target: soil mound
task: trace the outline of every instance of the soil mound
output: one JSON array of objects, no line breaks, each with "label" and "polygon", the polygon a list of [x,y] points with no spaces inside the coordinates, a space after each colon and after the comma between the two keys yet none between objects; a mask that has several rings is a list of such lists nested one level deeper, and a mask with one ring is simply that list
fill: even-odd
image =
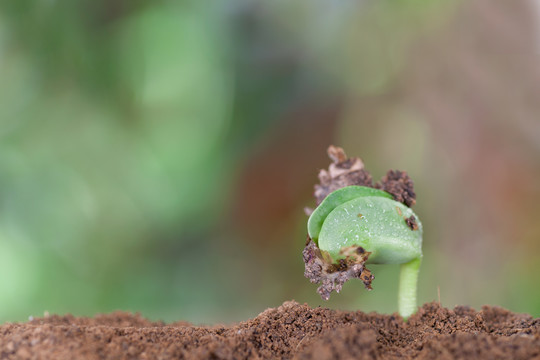
[{"label": "soil mound", "polygon": [[35,319],[26,323],[6,323],[0,327],[0,359],[377,359],[540,359],[540,319],[523,314],[516,314],[500,308],[485,306],[480,312],[460,305],[452,310],[440,307],[437,303],[427,303],[405,323],[398,315],[384,315],[373,313],[335,311],[323,308],[313,308],[293,302],[285,302],[282,306],[266,310],[253,319],[230,326],[196,326],[183,322],[169,324],[148,321],[140,316],[120,312],[88,318],[56,315]]}]

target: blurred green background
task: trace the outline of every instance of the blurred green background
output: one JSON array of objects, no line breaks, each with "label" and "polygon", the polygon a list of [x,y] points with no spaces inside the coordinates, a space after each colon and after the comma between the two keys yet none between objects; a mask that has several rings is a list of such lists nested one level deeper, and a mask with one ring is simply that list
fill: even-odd
[{"label": "blurred green background", "polygon": [[0,1],[0,322],[22,320],[48,312],[87,315],[120,309],[141,312],[146,318],[210,323],[244,320],[290,299],[339,309],[396,312],[398,266],[374,266],[374,291],[366,292],[359,282],[348,282],[341,293],[324,303],[303,274],[302,250],[307,230],[303,206],[313,206],[312,193],[318,170],[327,166],[326,147],[332,143],[344,147],[350,156],[361,156],[376,180],[389,169],[406,169],[414,180],[418,197],[415,209],[424,223],[424,260],[420,278],[419,303],[440,299],[444,306],[493,304],[540,317],[540,120],[540,7],[529,1],[393,1],[389,0],[165,1],[92,0],[76,1]]}]

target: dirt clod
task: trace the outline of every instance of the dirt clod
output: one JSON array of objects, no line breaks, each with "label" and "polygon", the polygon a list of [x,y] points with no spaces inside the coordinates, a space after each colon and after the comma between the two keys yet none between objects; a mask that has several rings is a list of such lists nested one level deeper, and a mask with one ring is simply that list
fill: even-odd
[{"label": "dirt clod", "polygon": [[266,310],[253,319],[230,326],[200,327],[181,322],[170,324],[149,321],[139,316],[120,312],[89,318],[53,315],[47,318],[39,318],[26,323],[6,323],[0,327],[0,359],[7,359],[307,359],[536,359],[540,358],[540,320],[524,314],[516,314],[500,308],[484,306],[480,312],[463,306],[452,309],[441,308],[436,302],[426,304],[405,323],[397,314],[387,315],[372,313],[335,311],[323,308],[313,308],[290,301],[279,307]]},{"label": "dirt clod", "polygon": [[385,176],[375,185],[376,188],[381,189],[389,193],[393,196],[395,201],[403,203],[407,206],[410,207],[416,203],[416,195],[414,191],[414,185],[411,179],[405,171],[395,170],[389,170]]},{"label": "dirt clod", "polygon": [[365,263],[371,253],[366,251],[359,246],[354,246],[343,248],[340,253],[346,258],[335,261],[326,253],[320,250],[314,242],[310,240],[307,244],[303,251],[303,258],[305,265],[305,270],[304,275],[313,283],[321,283],[317,291],[323,299],[328,300],[332,291],[340,292],[344,283],[350,279],[355,278],[361,279],[366,289],[371,290],[371,283],[374,278],[370,270],[365,267]]}]

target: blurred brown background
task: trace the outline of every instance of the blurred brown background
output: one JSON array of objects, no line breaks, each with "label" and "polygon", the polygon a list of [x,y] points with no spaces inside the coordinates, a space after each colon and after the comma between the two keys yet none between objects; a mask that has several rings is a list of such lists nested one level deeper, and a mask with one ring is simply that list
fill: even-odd
[{"label": "blurred brown background", "polygon": [[347,283],[342,293],[323,303],[303,274],[302,252],[307,220],[302,208],[315,204],[311,196],[319,168],[327,167],[326,147],[332,143],[344,147],[350,156],[360,156],[376,180],[389,169],[406,169],[415,181],[417,196],[415,210],[424,224],[424,260],[420,276],[419,302],[437,300],[437,287],[444,306],[493,304],[540,317],[540,221],[540,4],[536,1],[380,1],[276,1],[264,3],[246,0],[213,3],[200,1],[46,1],[0,2],[0,283],[0,320],[21,320],[47,312],[86,315],[118,309],[137,311],[150,318],[199,322],[240,321],[289,299],[335,308],[396,312],[398,266],[374,266],[374,291],[367,293],[359,283]]}]

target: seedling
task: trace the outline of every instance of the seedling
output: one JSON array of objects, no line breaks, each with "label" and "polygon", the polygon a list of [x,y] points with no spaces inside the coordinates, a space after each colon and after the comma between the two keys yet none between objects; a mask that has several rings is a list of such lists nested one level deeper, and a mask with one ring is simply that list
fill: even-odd
[{"label": "seedling", "polygon": [[322,283],[318,290],[323,299],[328,300],[332,291],[339,292],[346,281],[351,278],[359,278],[369,291],[374,277],[364,264],[401,264],[398,297],[398,307],[400,315],[406,319],[416,311],[417,280],[422,256],[422,225],[415,213],[409,208],[416,202],[411,180],[405,172],[389,171],[380,183],[373,185],[370,174],[363,169],[363,164],[359,158],[347,159],[342,149],[331,146],[328,151],[330,156],[334,161],[330,166],[328,171],[323,170],[319,175],[322,184],[316,186],[315,195],[319,203],[308,219],[308,241],[303,253],[306,266],[305,276],[313,283]]}]

